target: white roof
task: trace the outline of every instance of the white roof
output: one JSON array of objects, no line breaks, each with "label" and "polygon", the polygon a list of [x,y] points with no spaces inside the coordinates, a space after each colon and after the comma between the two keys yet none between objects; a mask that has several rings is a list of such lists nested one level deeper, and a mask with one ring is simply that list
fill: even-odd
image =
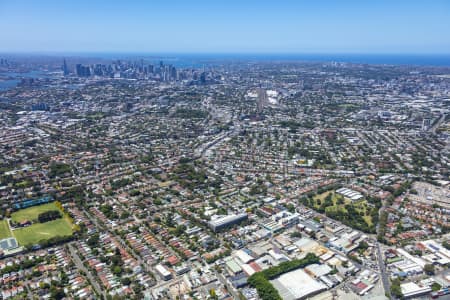
[{"label": "white roof", "polygon": [[242,266],[241,264],[241,267],[246,274],[250,276],[254,274],[256,272],[251,266],[247,264],[243,264]]},{"label": "white roof", "polygon": [[165,268],[165,267],[160,264],[157,264],[155,268],[158,272],[164,276],[168,276],[172,274]]},{"label": "white roof", "polygon": [[214,226],[218,226],[232,222],[240,218],[247,216],[248,215],[244,213],[236,215],[234,214],[223,216],[221,216],[211,220],[209,223]]},{"label": "white roof", "polygon": [[303,298],[307,296],[328,289],[323,283],[317,281],[311,277],[302,269],[297,269],[297,270],[286,273],[282,275],[278,278],[272,281],[271,281],[279,292],[282,299],[296,299]]},{"label": "white roof", "polygon": [[307,251],[317,247],[319,244],[315,241],[311,239],[304,237],[302,237],[302,238],[294,243],[297,247],[303,251],[307,252]]},{"label": "white roof", "polygon": [[290,260],[283,254],[278,253],[271,249],[271,250],[268,251],[268,254],[273,258],[278,261],[285,259],[286,260]]},{"label": "white roof", "polygon": [[400,285],[402,293],[404,297],[410,297],[431,291],[431,288],[428,286],[420,286],[413,282],[408,282],[410,283],[405,283]]},{"label": "white roof", "polygon": [[396,252],[405,257],[411,261],[415,263],[421,267],[421,268],[425,268],[424,267],[426,263],[421,259],[417,257],[413,256],[403,249],[402,248],[398,248],[397,247]]},{"label": "white roof", "polygon": [[314,264],[310,265],[305,268],[308,272],[316,277],[320,277],[321,276],[326,275],[332,271],[332,270],[328,265],[322,264]]},{"label": "white roof", "polygon": [[238,250],[235,254],[236,257],[245,264],[253,260],[254,260],[254,258],[248,254],[243,250],[241,249],[242,250]]}]

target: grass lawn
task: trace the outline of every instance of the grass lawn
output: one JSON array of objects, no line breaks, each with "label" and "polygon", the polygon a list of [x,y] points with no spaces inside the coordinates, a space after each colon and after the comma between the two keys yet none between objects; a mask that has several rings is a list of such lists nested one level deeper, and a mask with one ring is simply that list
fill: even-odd
[{"label": "grass lawn", "polygon": [[30,208],[22,209],[16,212],[12,213],[11,218],[14,222],[21,222],[25,220],[30,220],[28,221],[37,220],[39,214],[47,211],[54,210],[58,210],[59,212],[59,209],[55,204],[54,202],[50,203],[49,203],[31,207]]},{"label": "grass lawn", "polygon": [[331,191],[327,191],[327,192],[317,195],[313,197],[314,201],[314,204],[315,208],[319,208],[320,206],[318,203],[320,199],[320,203],[323,203],[325,198],[330,194],[332,194],[332,198],[333,206],[331,206],[337,208],[335,209],[342,207],[346,204],[350,204],[352,201],[349,199],[344,197],[344,204],[337,204],[338,196],[337,194]]},{"label": "grass lawn", "polygon": [[12,235],[7,222],[6,220],[1,220],[0,223],[0,240],[9,237],[13,236]]},{"label": "grass lawn", "polygon": [[363,217],[363,218],[369,226],[372,226],[373,225],[372,221],[372,217],[370,215],[366,215],[364,216]]},{"label": "grass lawn", "polygon": [[14,230],[13,233],[20,245],[36,244],[41,240],[45,240],[57,236],[72,236],[72,226],[69,220],[65,218],[55,220],[44,223],[39,223],[31,225],[31,226]]},{"label": "grass lawn", "polygon": [[369,208],[367,206],[367,200],[360,200],[353,202],[348,198],[344,197],[344,204],[338,204],[337,201],[339,197],[334,191],[328,191],[317,196],[313,197],[314,201],[314,206],[317,210],[320,206],[317,202],[323,203],[325,198],[330,194],[332,194],[332,198],[333,206],[326,207],[325,211],[342,211],[347,212],[345,205],[349,204],[353,204],[353,206],[357,212],[361,213],[361,212],[365,215],[362,217],[369,226],[372,226],[373,223]]}]

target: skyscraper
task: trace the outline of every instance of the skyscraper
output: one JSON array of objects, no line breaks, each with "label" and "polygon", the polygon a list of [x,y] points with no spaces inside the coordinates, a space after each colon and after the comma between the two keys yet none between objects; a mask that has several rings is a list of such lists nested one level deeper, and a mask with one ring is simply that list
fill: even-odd
[{"label": "skyscraper", "polygon": [[63,75],[66,76],[70,73],[69,72],[66,61],[64,58],[62,67]]},{"label": "skyscraper", "polygon": [[257,103],[257,113],[260,114],[262,113],[264,106],[266,106],[268,101],[266,90],[260,87],[260,88],[257,89],[257,96],[258,94]]},{"label": "skyscraper", "polygon": [[83,73],[83,68],[81,64],[76,64],[76,75],[81,77]]},{"label": "skyscraper", "polygon": [[171,79],[172,81],[176,81],[177,79],[177,71],[175,67],[173,65],[171,68]]},{"label": "skyscraper", "polygon": [[82,77],[87,77],[91,76],[90,67],[88,66],[84,66],[80,64],[77,64],[76,67],[76,72],[77,76]]},{"label": "skyscraper", "polygon": [[202,72],[200,76],[200,82],[201,84],[205,84],[206,82],[206,72]]}]

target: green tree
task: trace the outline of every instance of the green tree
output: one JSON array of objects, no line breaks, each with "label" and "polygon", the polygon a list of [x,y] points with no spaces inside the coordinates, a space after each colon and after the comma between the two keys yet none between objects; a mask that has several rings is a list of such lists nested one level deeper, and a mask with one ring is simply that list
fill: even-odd
[{"label": "green tree", "polygon": [[209,290],[210,298],[211,299],[215,300],[219,298],[218,297],[216,294],[215,288],[214,290],[213,288]]},{"label": "green tree", "polygon": [[124,277],[121,279],[121,283],[124,285],[129,285],[131,282],[130,278],[126,277]]},{"label": "green tree", "polygon": [[427,273],[425,274],[432,275],[435,273],[435,268],[433,264],[426,264],[424,267],[424,271]]},{"label": "green tree", "polygon": [[391,293],[395,298],[399,298],[399,299],[403,298],[403,296],[400,285],[400,281],[397,277],[396,279],[392,280],[391,285]]},{"label": "green tree", "polygon": [[439,291],[442,287],[439,283],[435,282],[431,285],[432,291]]},{"label": "green tree", "polygon": [[113,267],[112,271],[114,275],[119,276],[120,276],[122,272],[122,268],[119,266],[117,265]]}]

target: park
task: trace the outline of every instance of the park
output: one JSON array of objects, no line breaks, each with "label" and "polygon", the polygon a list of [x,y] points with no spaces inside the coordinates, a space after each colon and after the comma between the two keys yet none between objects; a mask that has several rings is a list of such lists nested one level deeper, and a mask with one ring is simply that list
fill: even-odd
[{"label": "park", "polygon": [[[0,239],[11,237],[15,237],[20,246],[29,246],[38,244],[42,241],[48,240],[57,237],[67,237],[72,236],[73,232],[72,228],[73,226],[70,216],[64,212],[58,201],[49,203],[18,210],[18,211],[12,213],[10,219],[7,219],[0,221]],[[40,215],[52,211],[60,211],[62,217],[42,223],[38,222],[39,215]],[[14,224],[27,223],[27,225],[13,228],[10,224],[12,221]]]},{"label": "park", "polygon": [[355,201],[338,194],[334,191],[328,191],[308,198],[302,199],[302,204],[303,204],[329,217],[342,222],[347,225],[368,233],[375,233],[375,226],[378,221],[378,209],[373,205],[364,199]]}]

